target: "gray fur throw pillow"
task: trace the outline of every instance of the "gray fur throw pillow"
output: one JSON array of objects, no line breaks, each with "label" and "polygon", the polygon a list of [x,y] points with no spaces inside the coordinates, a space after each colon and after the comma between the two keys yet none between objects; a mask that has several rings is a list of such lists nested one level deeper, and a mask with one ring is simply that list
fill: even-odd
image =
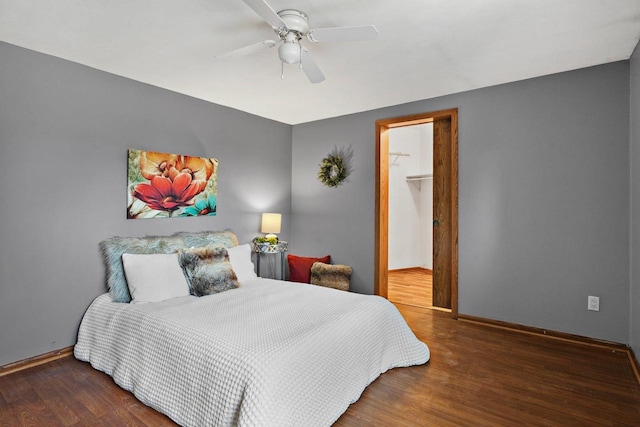
[{"label": "gray fur throw pillow", "polygon": [[203,296],[221,292],[231,289],[237,288],[239,285],[236,275],[232,268],[226,247],[218,246],[207,246],[198,248],[185,248],[180,250],[179,255],[179,263],[183,270],[189,284],[191,294],[198,296]]},{"label": "gray fur throw pillow", "polygon": [[315,285],[348,291],[350,284],[350,277],[352,273],[352,267],[345,265],[332,265],[319,262],[315,262],[311,268],[311,274],[310,283]]}]

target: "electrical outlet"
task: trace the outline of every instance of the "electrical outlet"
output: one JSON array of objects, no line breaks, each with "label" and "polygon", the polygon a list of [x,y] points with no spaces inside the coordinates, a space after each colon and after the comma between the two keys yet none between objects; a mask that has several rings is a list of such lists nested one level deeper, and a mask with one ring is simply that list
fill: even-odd
[{"label": "electrical outlet", "polygon": [[599,311],[599,297],[595,296],[588,296],[588,310],[593,311]]}]

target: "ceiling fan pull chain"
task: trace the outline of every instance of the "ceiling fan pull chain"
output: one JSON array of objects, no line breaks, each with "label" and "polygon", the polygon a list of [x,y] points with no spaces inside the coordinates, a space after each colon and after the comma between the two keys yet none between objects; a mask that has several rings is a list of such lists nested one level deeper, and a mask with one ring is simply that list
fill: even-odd
[{"label": "ceiling fan pull chain", "polygon": [[281,80],[284,80],[284,62],[281,61]]}]

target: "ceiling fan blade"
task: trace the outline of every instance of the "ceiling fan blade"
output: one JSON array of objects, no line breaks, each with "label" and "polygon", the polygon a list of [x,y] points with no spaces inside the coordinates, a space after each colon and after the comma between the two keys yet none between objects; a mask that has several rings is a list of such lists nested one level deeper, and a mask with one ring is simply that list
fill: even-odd
[{"label": "ceiling fan blade", "polygon": [[307,35],[308,39],[314,42],[351,41],[372,40],[377,38],[378,32],[377,28],[373,25],[363,25],[365,26],[342,27],[328,28],[314,29],[309,31]]},{"label": "ceiling fan blade", "polygon": [[308,50],[303,48],[302,50],[301,63],[302,68],[311,83],[320,83],[326,79],[322,72],[317,65]]},{"label": "ceiling fan blade", "polygon": [[271,7],[266,1],[262,0],[243,0],[245,4],[246,4],[255,12],[265,21],[274,28],[287,28],[287,25],[285,23]]},{"label": "ceiling fan blade", "polygon": [[275,46],[276,42],[272,40],[266,40],[261,42],[256,43],[240,48],[227,52],[215,56],[215,58],[222,59],[231,59],[252,54],[260,51],[266,48],[270,48]]}]

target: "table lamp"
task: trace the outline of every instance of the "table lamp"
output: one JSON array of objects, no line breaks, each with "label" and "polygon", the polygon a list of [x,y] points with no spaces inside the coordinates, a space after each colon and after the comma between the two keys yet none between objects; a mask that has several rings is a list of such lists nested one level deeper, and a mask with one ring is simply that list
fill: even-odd
[{"label": "table lamp", "polygon": [[263,213],[262,216],[261,233],[267,233],[265,237],[268,238],[273,238],[277,239],[276,233],[281,233],[281,214],[277,213]]}]

